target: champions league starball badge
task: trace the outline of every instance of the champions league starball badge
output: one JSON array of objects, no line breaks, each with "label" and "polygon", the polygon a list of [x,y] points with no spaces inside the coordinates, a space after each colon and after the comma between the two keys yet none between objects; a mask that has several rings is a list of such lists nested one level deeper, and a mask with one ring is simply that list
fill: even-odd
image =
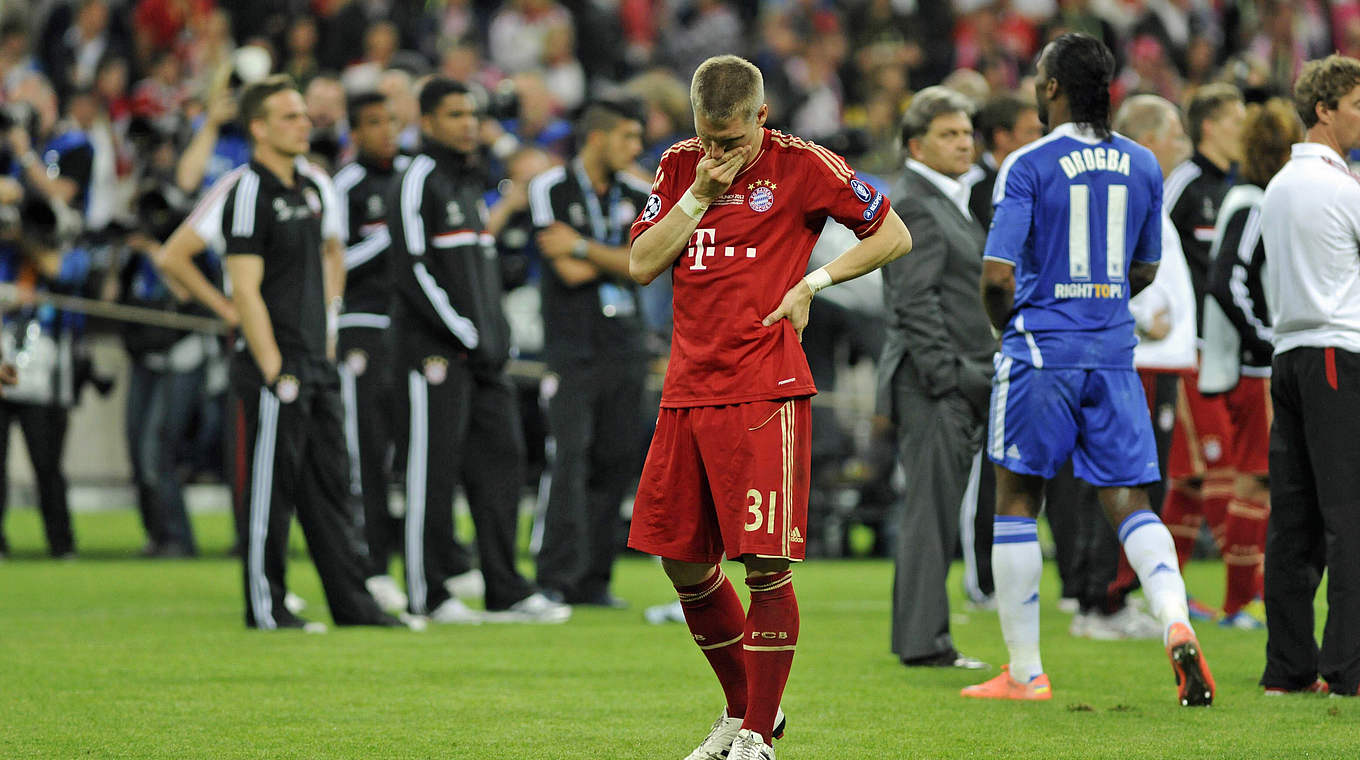
[{"label": "champions league starball badge", "polygon": [[854,193],[862,202],[867,203],[871,200],[873,193],[866,184],[857,179],[850,179],[850,186]]},{"label": "champions league starball badge", "polygon": [[649,222],[655,219],[659,215],[661,207],[661,200],[657,194],[653,193],[648,197],[641,219],[645,222]]},{"label": "champions league starball badge", "polygon": [[768,180],[758,180],[748,186],[747,204],[754,211],[761,213],[768,211],[773,206],[774,200],[773,190],[777,187],[774,183]]}]

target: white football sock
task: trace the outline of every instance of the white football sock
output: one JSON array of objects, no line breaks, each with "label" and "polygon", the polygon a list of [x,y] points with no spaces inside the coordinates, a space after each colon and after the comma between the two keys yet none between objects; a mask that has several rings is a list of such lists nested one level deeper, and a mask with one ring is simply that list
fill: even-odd
[{"label": "white football sock", "polygon": [[1174,543],[1170,533],[1155,513],[1148,510],[1139,510],[1128,516],[1119,526],[1118,534],[1126,555],[1138,577],[1153,614],[1163,626],[1164,632],[1174,623],[1183,623],[1189,626],[1189,618],[1184,581],[1179,571]]},{"label": "white football sock", "polygon": [[1038,594],[1042,568],[1042,556],[1038,541],[1036,522],[1033,518],[998,516],[994,518],[994,537],[991,557],[995,582],[997,605],[1003,634],[1010,656],[1010,674],[1017,682],[1026,683],[1044,672],[1039,654],[1039,613]]}]

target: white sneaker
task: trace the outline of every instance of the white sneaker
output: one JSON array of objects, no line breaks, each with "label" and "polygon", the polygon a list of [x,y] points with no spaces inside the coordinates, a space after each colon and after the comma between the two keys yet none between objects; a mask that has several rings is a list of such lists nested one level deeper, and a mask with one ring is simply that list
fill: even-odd
[{"label": "white sneaker", "polygon": [[468,607],[456,597],[451,597],[442,603],[430,613],[429,618],[432,622],[444,624],[479,624],[483,622],[483,616]]},{"label": "white sneaker", "polygon": [[303,632],[310,634],[324,634],[328,632],[328,627],[322,622],[309,621],[303,625]]},{"label": "white sneaker", "polygon": [[422,632],[426,630],[429,622],[426,617],[419,615],[413,615],[404,611],[400,611],[395,614],[401,622],[410,630],[416,632]]},{"label": "white sneaker", "polygon": [[731,748],[727,756],[727,760],[775,760],[775,754],[773,748],[765,742],[762,736],[747,729],[741,729],[732,743]]},{"label": "white sneaker", "polygon": [[552,601],[539,592],[535,592],[505,610],[485,613],[486,622],[509,623],[538,623],[551,624],[564,623],[571,617],[572,608],[568,605]]},{"label": "white sneaker", "polygon": [[445,588],[453,596],[464,598],[485,598],[485,583],[484,578],[480,570],[475,568],[464,573],[445,579]]},{"label": "white sneaker", "polygon": [[676,622],[681,623],[685,622],[684,611],[679,600],[667,604],[651,606],[644,611],[644,619],[649,623],[655,625]]},{"label": "white sneaker", "polygon": [[[740,731],[744,719],[729,717],[725,706],[723,711],[712,726],[707,737],[685,760],[726,760],[736,737]],[[782,736],[786,725],[786,717],[781,708],[777,710],[773,734],[777,737]]]},{"label": "white sneaker", "polygon": [[285,593],[284,602],[284,607],[290,612],[295,615],[299,614],[307,608],[307,603],[304,599],[290,591]]},{"label": "white sneaker", "polygon": [[1074,637],[1085,638],[1089,638],[1089,622],[1091,615],[1078,611],[1073,617],[1069,627],[1069,634]]},{"label": "white sneaker", "polygon": [[393,578],[385,574],[371,577],[365,580],[365,586],[383,611],[396,615],[408,607],[408,599],[406,595],[398,586]]},{"label": "white sneaker", "polygon": [[1058,602],[1057,607],[1059,611],[1068,614],[1077,614],[1080,610],[1080,604],[1078,599],[1070,597],[1063,597]]},{"label": "white sneaker", "polygon": [[1095,640],[1162,639],[1163,627],[1153,618],[1131,606],[1126,606],[1118,612],[1110,615],[1092,613],[1086,616],[1086,630],[1085,637]]}]

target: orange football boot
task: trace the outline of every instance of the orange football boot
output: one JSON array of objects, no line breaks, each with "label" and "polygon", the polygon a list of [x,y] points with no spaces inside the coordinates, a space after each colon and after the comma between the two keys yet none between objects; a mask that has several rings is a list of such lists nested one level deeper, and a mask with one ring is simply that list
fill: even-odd
[{"label": "orange football boot", "polygon": [[1027,701],[1043,701],[1052,699],[1050,680],[1046,674],[1041,674],[1025,685],[1010,677],[1008,665],[1002,665],[1000,675],[982,683],[963,688],[960,693],[964,697],[984,699],[1003,699]]},{"label": "orange football boot", "polygon": [[1197,639],[1191,629],[1185,623],[1174,623],[1168,633],[1166,651],[1171,662],[1176,679],[1180,704],[1184,706],[1208,706],[1212,704],[1215,691],[1214,681]]}]

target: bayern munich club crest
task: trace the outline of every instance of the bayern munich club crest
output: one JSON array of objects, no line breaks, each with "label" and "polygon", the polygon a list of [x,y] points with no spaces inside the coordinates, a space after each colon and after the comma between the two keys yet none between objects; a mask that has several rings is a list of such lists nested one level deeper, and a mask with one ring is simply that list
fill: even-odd
[{"label": "bayern munich club crest", "polygon": [[367,353],[358,349],[349,351],[345,359],[345,363],[349,371],[356,377],[363,375],[366,371],[368,358]]},{"label": "bayern munich club crest", "polygon": [[761,213],[768,211],[774,204],[774,191],[777,187],[771,180],[758,180],[748,186],[747,204],[752,210]]},{"label": "bayern munich club crest", "polygon": [[857,179],[851,179],[850,186],[855,195],[863,202],[867,203],[871,200],[873,193],[866,184]]}]

